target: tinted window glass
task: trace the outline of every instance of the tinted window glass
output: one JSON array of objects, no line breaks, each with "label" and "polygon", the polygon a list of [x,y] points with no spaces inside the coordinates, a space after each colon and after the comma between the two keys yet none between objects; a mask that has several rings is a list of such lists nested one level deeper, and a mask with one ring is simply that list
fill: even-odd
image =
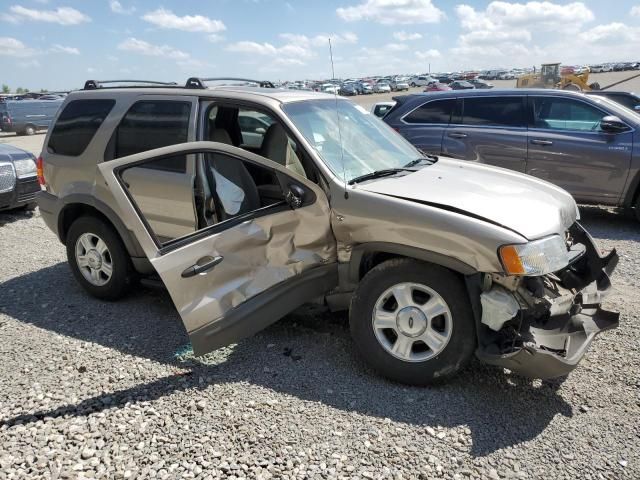
[{"label": "tinted window glass", "polygon": [[569,130],[593,131],[597,130],[601,119],[606,115],[598,109],[581,101],[565,98],[543,97],[533,98],[534,128]]},{"label": "tinted window glass", "polygon": [[53,153],[71,156],[78,156],[85,150],[100,126],[115,104],[114,100],[102,99],[98,100],[78,100],[70,102],[61,113],[56,123],[48,143],[48,147]]},{"label": "tinted window glass", "polygon": [[452,110],[455,103],[455,99],[448,99],[444,100],[438,100],[429,102],[419,107],[404,118],[404,122],[411,123],[445,124],[449,124]]},{"label": "tinted window glass", "polygon": [[[191,104],[186,102],[168,101],[141,101],[134,104],[123,118],[116,131],[114,159],[166,146],[187,142]],[[186,171],[186,159],[185,155],[181,155],[163,159],[149,164],[149,168],[178,172],[182,173]]]},{"label": "tinted window glass", "polygon": [[462,123],[468,125],[490,126],[521,127],[525,126],[524,115],[524,111],[521,97],[479,97],[475,98],[464,98],[463,105],[463,114]]}]

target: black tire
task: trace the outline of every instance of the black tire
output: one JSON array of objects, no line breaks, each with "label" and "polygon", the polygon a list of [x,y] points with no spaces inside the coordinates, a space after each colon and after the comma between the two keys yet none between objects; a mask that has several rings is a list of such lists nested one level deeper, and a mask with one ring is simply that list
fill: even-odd
[{"label": "black tire", "polygon": [[597,82],[595,82],[589,85],[590,89],[596,91],[601,90],[601,87],[599,83]]},{"label": "black tire", "polygon": [[[93,296],[100,299],[113,301],[123,297],[127,294],[133,284],[134,274],[130,258],[119,235],[112,226],[101,219],[93,216],[84,216],[75,220],[69,229],[66,238],[67,257],[73,275],[83,288]],[[105,285],[98,286],[89,282],[82,274],[76,260],[75,250],[78,239],[85,233],[91,233],[96,235],[104,241],[109,251],[112,264],[112,275]]]},{"label": "black tire", "polygon": [[[391,380],[411,385],[425,385],[438,382],[453,376],[465,366],[471,358],[476,347],[475,323],[467,292],[463,282],[456,274],[440,266],[405,258],[396,258],[381,263],[368,272],[360,283],[351,301],[350,314],[350,326],[352,337],[360,354],[372,368]],[[448,342],[442,351],[431,359],[419,362],[407,362],[395,357],[384,348],[376,337],[372,320],[372,313],[378,299],[389,287],[404,282],[413,282],[427,286],[439,294],[447,304],[451,313],[452,332]]]},{"label": "black tire", "polygon": [[31,136],[35,134],[36,132],[36,131],[35,127],[31,125],[27,125],[25,128],[24,133],[24,135]]},{"label": "black tire", "polygon": [[563,88],[563,90],[568,91],[572,91],[581,92],[582,90],[579,85],[577,85],[573,83],[567,83]]}]

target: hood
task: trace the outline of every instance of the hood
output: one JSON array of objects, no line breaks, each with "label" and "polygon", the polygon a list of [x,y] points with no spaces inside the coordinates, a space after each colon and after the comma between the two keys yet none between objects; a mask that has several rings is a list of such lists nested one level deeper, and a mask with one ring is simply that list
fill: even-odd
[{"label": "hood", "polygon": [[563,234],[566,229],[577,220],[578,212],[575,201],[566,191],[545,181],[533,177],[508,170],[444,157],[440,157],[436,163],[404,176],[389,177],[361,184],[357,187],[368,191],[442,208],[473,217],[507,228],[531,240],[553,234]]},{"label": "hood", "polygon": [[23,159],[26,158],[32,158],[32,155],[28,152],[8,144],[0,144],[0,160],[10,161]]}]

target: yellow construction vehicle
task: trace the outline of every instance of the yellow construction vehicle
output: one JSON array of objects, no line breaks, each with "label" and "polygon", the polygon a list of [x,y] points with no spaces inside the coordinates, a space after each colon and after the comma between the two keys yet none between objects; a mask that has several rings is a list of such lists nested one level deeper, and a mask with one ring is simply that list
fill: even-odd
[{"label": "yellow construction vehicle", "polygon": [[577,74],[571,69],[560,70],[560,63],[551,63],[542,65],[539,73],[534,73],[523,75],[517,78],[517,88],[551,88],[578,91],[583,91],[600,90],[600,85],[596,82],[589,84],[589,72],[588,67],[584,72]]}]

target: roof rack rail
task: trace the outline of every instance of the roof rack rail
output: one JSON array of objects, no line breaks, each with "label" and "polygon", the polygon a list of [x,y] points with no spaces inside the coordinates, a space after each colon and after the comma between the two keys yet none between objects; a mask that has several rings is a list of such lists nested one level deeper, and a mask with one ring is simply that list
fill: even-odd
[{"label": "roof rack rail", "polygon": [[[92,90],[102,88],[106,88],[103,86],[107,84],[126,83],[135,84],[140,86],[144,85],[159,86],[157,87],[164,86],[177,86],[177,82],[163,82],[159,81],[137,80],[128,80],[87,80],[84,85],[84,90]],[[113,88],[119,88],[117,87],[110,87]]]},{"label": "roof rack rail", "polygon": [[190,77],[185,84],[185,88],[198,89],[203,89],[207,88],[204,82],[219,81],[223,81],[228,80],[238,82],[253,83],[257,84],[262,88],[275,88],[272,82],[268,81],[263,81],[251,79],[232,77],[212,77],[208,78],[200,77]]}]

